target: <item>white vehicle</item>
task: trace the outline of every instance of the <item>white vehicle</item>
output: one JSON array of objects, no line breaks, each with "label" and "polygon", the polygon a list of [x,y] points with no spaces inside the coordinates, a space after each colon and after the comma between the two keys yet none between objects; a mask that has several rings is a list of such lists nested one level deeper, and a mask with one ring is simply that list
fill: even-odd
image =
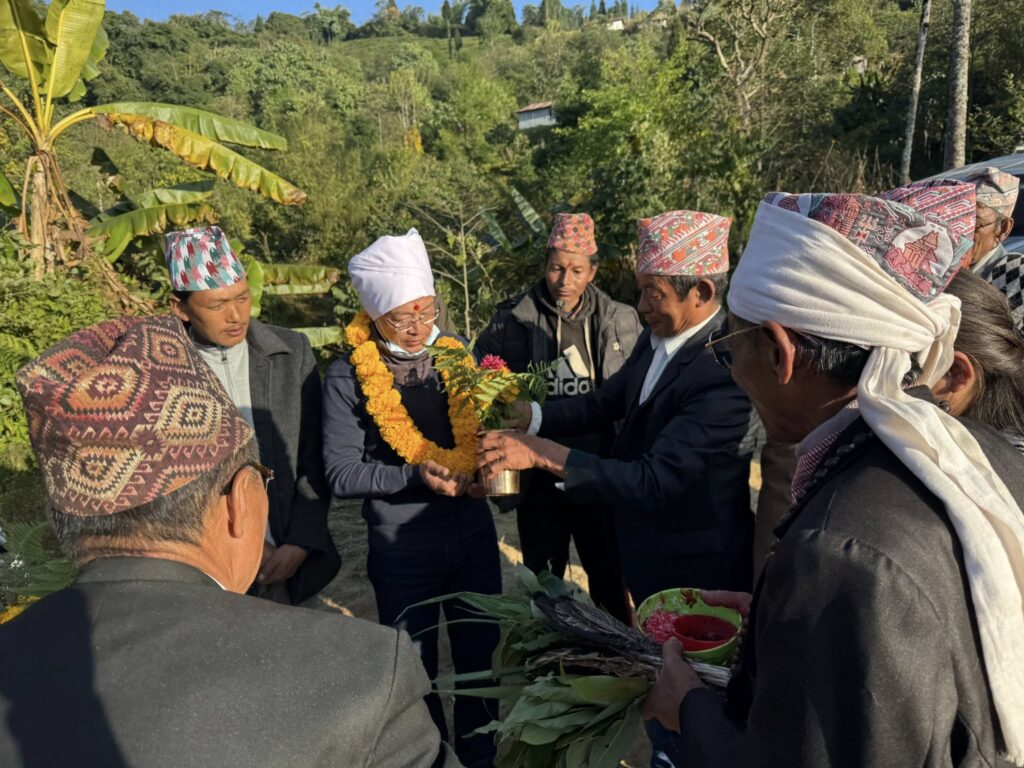
[{"label": "white vehicle", "polygon": [[[1011,174],[1024,181],[1024,151],[1013,154],[999,157],[968,165],[938,174],[928,179],[947,178],[951,179],[962,180],[988,167],[993,167],[1003,172]],[[1024,195],[1020,195],[1014,210],[1014,226],[1010,236],[1002,243],[1008,252],[1024,252]]]}]

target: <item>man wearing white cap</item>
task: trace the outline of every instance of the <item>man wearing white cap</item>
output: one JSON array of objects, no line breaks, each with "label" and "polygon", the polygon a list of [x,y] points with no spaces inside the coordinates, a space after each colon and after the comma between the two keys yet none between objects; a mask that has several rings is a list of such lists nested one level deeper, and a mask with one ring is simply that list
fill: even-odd
[{"label": "man wearing white cap", "polygon": [[[439,606],[416,604],[457,592],[501,593],[500,565],[493,519],[485,500],[467,496],[475,467],[476,421],[463,418],[465,410],[450,405],[427,347],[433,344],[463,345],[462,341],[437,327],[438,309],[428,255],[419,234],[413,229],[404,236],[384,236],[349,261],[348,271],[364,308],[344,331],[351,353],[330,366],[325,379],[323,433],[326,474],[331,489],[338,498],[361,499],[369,536],[368,575],[373,585],[380,622],[406,630],[414,637],[429,677],[437,677]],[[456,674],[489,670],[498,635],[495,626],[460,620],[475,618],[458,600],[443,606]],[[466,766],[490,766],[496,750],[491,736],[472,733],[498,716],[495,702],[458,696],[454,706],[454,747],[459,758]],[[439,696],[431,694],[426,702],[444,739],[448,732]]]},{"label": "man wearing white cap", "polygon": [[1024,319],[1024,254],[1006,251],[1003,243],[1013,230],[1014,224],[1013,215],[1019,192],[1019,178],[990,167],[966,180],[976,186],[977,217],[970,266],[971,271],[991,283],[1007,296],[1015,320],[1019,325]]},{"label": "man wearing white cap", "polygon": [[279,602],[299,603],[315,595],[336,576],[341,561],[326,524],[330,498],[324,477],[320,431],[322,389],[316,361],[307,339],[296,331],[264,324],[250,318],[251,299],[246,272],[220,227],[211,226],[171,232],[166,235],[165,254],[172,290],[171,309],[187,328],[199,354],[212,370],[257,436],[262,462],[274,470],[276,479],[268,493],[270,506],[263,561],[252,592]]},{"label": "man wearing white cap", "polygon": [[1024,481],[1024,460],[997,431],[947,415],[926,389],[949,369],[960,318],[960,300],[942,293],[972,247],[974,189],[970,184],[944,182],[900,189],[879,198],[861,195],[771,194],[761,204],[729,294],[729,332],[710,343],[756,406],[770,438],[798,444],[793,509],[781,525],[750,605],[735,595],[706,597],[750,608],[740,662],[730,682],[727,707],[696,680],[674,640],[665,645],[663,670],[645,711],[682,735],[680,748],[692,766],[989,766],[1024,765]]}]

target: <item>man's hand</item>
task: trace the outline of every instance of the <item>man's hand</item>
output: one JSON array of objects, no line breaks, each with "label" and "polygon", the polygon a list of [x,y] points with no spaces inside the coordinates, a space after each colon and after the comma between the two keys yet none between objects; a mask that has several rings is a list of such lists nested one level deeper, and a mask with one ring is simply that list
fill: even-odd
[{"label": "man's hand", "polygon": [[472,476],[456,474],[436,462],[428,460],[417,466],[422,480],[432,492],[438,495],[452,497],[462,496],[472,482]]},{"label": "man's hand", "polygon": [[477,451],[478,465],[483,479],[489,479],[504,470],[521,470],[530,469],[536,466],[537,455],[533,445],[541,439],[521,434],[512,434],[505,432],[487,432],[481,436]]},{"label": "man's hand", "polygon": [[744,619],[748,618],[752,598],[751,594],[743,592],[734,592],[722,590],[701,590],[701,597],[707,605],[731,608],[738,611]]},{"label": "man's hand", "polygon": [[284,544],[276,548],[265,543],[264,550],[264,558],[257,577],[258,584],[269,585],[285,581],[293,576],[308,556],[306,550],[299,546],[290,544]]},{"label": "man's hand", "polygon": [[641,711],[645,719],[657,719],[666,729],[680,733],[679,710],[685,695],[692,689],[704,687],[696,674],[682,655],[682,646],[676,638],[671,638],[662,646],[663,656],[662,668],[654,685],[642,704]]}]

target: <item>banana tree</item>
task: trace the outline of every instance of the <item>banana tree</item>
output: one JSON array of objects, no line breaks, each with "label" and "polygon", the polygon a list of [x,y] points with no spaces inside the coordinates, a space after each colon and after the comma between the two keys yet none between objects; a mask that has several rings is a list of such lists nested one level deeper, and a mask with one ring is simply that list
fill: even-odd
[{"label": "banana tree", "polygon": [[[65,104],[79,102],[86,92],[86,83],[99,75],[99,64],[107,52],[108,38],[101,25],[106,4],[101,0],[53,0],[42,18],[30,0],[0,0],[0,62],[9,74],[25,82],[0,82],[0,93],[7,103],[0,102],[0,114],[17,124],[31,141],[33,152],[26,165],[21,197],[24,202],[18,227],[31,245],[30,252],[39,275],[55,266],[61,244],[73,242],[86,249],[90,235],[106,236],[104,227],[85,222],[74,205],[61,178],[55,143],[69,128],[92,119],[123,130],[137,140],[163,148],[193,166],[285,205],[300,205],[306,200],[305,192],[225,145],[282,151],[288,147],[285,139],[246,123],[189,107],[155,103],[119,102],[70,111]],[[147,225],[166,224],[166,218],[150,217]]]}]

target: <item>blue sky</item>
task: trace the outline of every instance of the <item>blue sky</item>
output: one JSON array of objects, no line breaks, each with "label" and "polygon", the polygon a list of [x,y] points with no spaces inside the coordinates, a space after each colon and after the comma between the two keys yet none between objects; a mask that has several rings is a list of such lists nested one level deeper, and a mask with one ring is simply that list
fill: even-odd
[{"label": "blue sky", "polygon": [[[213,10],[221,11],[244,20],[252,20],[258,15],[268,16],[273,10],[298,15],[313,9],[314,0],[108,0],[107,9],[114,11],[130,11],[140,18],[156,20],[162,20],[173,14],[193,15]],[[340,4],[348,8],[355,23],[360,24],[369,19],[374,11],[375,0],[351,0],[344,2],[337,0],[320,0],[322,6],[331,7]],[[400,8],[409,5],[420,5],[428,13],[438,13],[443,0],[396,0]],[[513,0],[518,13],[526,0]],[[570,0],[566,0],[562,3],[570,7],[577,3]],[[586,5],[589,9],[589,0]]]}]

